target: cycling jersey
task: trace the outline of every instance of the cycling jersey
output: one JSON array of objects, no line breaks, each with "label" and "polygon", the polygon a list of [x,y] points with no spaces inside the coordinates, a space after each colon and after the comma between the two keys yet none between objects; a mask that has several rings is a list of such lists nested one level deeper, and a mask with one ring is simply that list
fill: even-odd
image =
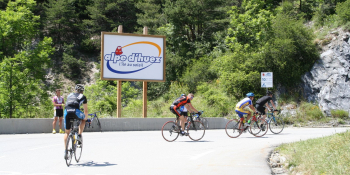
[{"label": "cycling jersey", "polygon": [[245,98],[239,102],[237,103],[235,112],[237,113],[240,118],[244,117],[242,116],[249,113],[249,110],[246,108],[250,106],[248,105],[252,105],[252,102],[250,98],[247,97]]},{"label": "cycling jersey", "polygon": [[244,112],[248,110],[244,109],[250,105],[252,105],[252,103],[251,99],[247,97],[248,98],[244,98],[244,99],[237,103],[236,107],[236,111],[239,110],[237,111]]},{"label": "cycling jersey", "polygon": [[80,108],[81,104],[85,104],[87,103],[87,99],[83,94],[79,93],[72,93],[68,95],[67,100],[66,106],[64,112],[64,121],[65,119],[64,125],[65,129],[70,129],[71,125],[70,127],[69,119],[77,118],[81,120],[83,120],[85,117],[84,113],[80,111]]},{"label": "cycling jersey", "polygon": [[190,104],[190,99],[189,98],[185,96],[182,96],[178,98],[171,104],[177,107],[178,109],[181,105],[182,106],[186,104]]},{"label": "cycling jersey", "polygon": [[267,95],[265,96],[264,96],[257,100],[256,103],[257,104],[261,106],[265,105],[268,101],[272,100],[272,97]]},{"label": "cycling jersey", "polygon": [[170,107],[170,111],[175,114],[178,116],[176,117],[180,117],[182,112],[180,109],[180,108],[186,104],[190,104],[190,100],[189,98],[185,96],[180,96],[182,97],[177,98],[172,104]]},{"label": "cycling jersey", "polygon": [[66,107],[64,108],[69,109],[80,109],[81,104],[85,104],[87,103],[87,99],[83,94],[79,93],[72,93],[68,95],[67,100]]},{"label": "cycling jersey", "polygon": [[[61,97],[54,96],[52,101],[56,103],[57,104],[64,104],[64,99],[61,95]],[[63,109],[63,107],[61,106],[54,106],[55,109]]]}]

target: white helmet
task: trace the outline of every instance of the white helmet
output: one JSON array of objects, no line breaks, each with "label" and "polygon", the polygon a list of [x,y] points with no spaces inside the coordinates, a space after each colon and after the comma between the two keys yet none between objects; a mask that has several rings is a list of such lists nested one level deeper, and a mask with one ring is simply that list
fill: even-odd
[{"label": "white helmet", "polygon": [[82,84],[78,84],[75,86],[75,90],[80,91],[84,91],[84,86]]}]

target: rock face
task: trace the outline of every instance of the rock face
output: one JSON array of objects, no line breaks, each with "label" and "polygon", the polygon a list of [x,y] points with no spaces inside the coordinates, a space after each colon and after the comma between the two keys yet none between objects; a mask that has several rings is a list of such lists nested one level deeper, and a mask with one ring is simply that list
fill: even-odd
[{"label": "rock face", "polygon": [[320,58],[314,65],[311,71],[302,76],[304,95],[308,100],[310,102],[318,102],[320,109],[328,115],[330,115],[330,111],[334,109],[340,109],[348,111],[350,108],[350,38],[350,32],[344,32],[340,29],[336,30],[338,31],[333,31],[327,38],[332,41],[327,45],[323,47],[323,51],[320,56]]}]

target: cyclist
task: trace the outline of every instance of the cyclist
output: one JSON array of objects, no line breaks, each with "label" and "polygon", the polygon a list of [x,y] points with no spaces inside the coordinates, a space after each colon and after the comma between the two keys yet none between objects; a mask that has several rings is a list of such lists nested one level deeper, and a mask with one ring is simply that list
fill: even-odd
[{"label": "cyclist", "polygon": [[[75,87],[76,92],[72,93],[67,96],[67,101],[65,106],[64,117],[65,123],[64,121],[65,129],[64,142],[64,146],[66,146],[67,139],[70,132],[71,127],[70,124],[69,119],[73,119],[76,118],[81,120],[80,127],[79,125],[79,130],[77,140],[77,141],[81,143],[82,133],[84,129],[88,114],[87,99],[83,94],[84,90],[84,86],[78,83]],[[80,111],[80,107],[82,103],[84,108],[84,113]],[[67,150],[65,150],[65,154],[64,158],[66,159],[67,154]]]},{"label": "cyclist", "polygon": [[260,98],[256,101],[256,106],[255,106],[258,112],[259,112],[263,115],[263,119],[267,118],[266,117],[265,109],[267,109],[263,106],[267,105],[266,106],[269,111],[273,111],[272,110],[268,104],[269,101],[273,107],[274,111],[277,111],[277,109],[273,102],[272,98],[273,94],[271,91],[267,91],[266,95]]},{"label": "cyclist", "polygon": [[181,114],[180,108],[183,106],[185,106],[187,110],[191,111],[189,112],[194,112],[200,115],[201,113],[196,110],[191,104],[191,100],[193,100],[194,96],[192,93],[190,93],[186,96],[181,96],[174,101],[170,107],[170,111],[176,115],[177,117],[176,121],[177,120],[180,119],[181,132],[180,130],[181,135],[184,135],[189,136],[187,135],[189,134],[184,131],[186,120],[186,119],[182,113]]},{"label": "cyclist", "polygon": [[[180,109],[181,113],[180,114],[184,116],[187,121],[188,113],[188,112],[185,106],[185,105],[181,106]],[[186,94],[182,94],[181,96],[186,96]]]},{"label": "cyclist", "polygon": [[[241,119],[243,116],[243,115],[247,114],[247,120],[249,121],[250,117],[251,117],[251,113],[249,109],[249,108],[255,112],[253,113],[257,113],[256,109],[254,107],[252,102],[254,98],[254,93],[250,92],[246,94],[246,98],[242,99],[241,101],[237,103],[235,112],[236,112]],[[250,126],[249,122],[248,122],[245,123],[246,126]]]},{"label": "cyclist", "polygon": [[59,120],[59,133],[63,134],[65,132],[62,129],[63,110],[64,104],[64,100],[63,96],[60,95],[60,89],[56,89],[56,96],[54,96],[52,102],[53,100],[54,110],[54,114],[53,129],[52,133],[55,134],[56,132],[55,128],[56,126],[57,120]]}]

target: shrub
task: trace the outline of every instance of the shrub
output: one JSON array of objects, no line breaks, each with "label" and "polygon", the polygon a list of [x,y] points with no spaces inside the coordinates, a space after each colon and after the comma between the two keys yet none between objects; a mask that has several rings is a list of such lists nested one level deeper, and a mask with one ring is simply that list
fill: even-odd
[{"label": "shrub", "polygon": [[336,6],[336,13],[338,16],[340,21],[344,24],[348,22],[349,20],[350,22],[350,0],[348,0],[342,3],[338,3]]},{"label": "shrub", "polygon": [[347,119],[349,118],[349,114],[348,111],[342,110],[331,110],[331,113],[332,117],[337,118],[343,119]]}]

